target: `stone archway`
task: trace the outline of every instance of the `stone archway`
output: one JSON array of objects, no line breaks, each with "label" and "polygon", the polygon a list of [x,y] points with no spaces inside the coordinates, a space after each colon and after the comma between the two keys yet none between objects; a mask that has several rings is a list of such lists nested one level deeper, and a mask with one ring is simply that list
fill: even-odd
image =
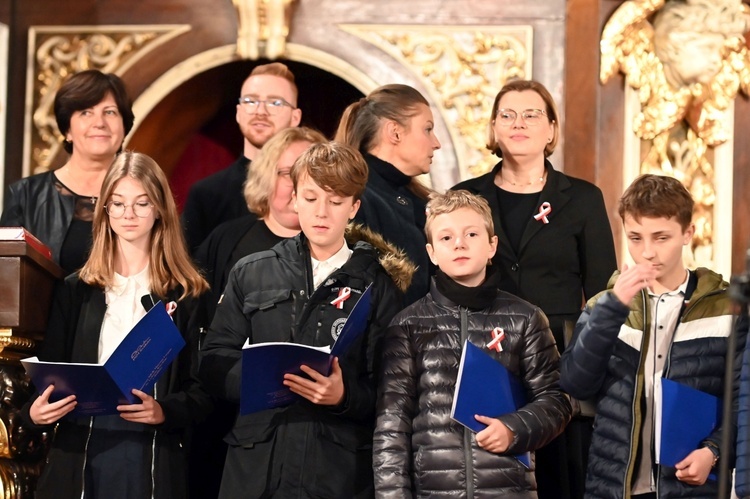
[{"label": "stone archway", "polygon": [[[242,152],[242,138],[235,121],[235,102],[242,83],[253,67],[268,60],[244,60],[238,57],[234,46],[225,46],[199,54],[169,70],[140,95],[134,104],[136,122],[125,146],[146,153],[153,157],[167,173],[179,204],[185,199],[190,186],[195,181],[226,166]],[[300,92],[299,105],[303,112],[302,124],[319,129],[329,137],[333,137],[339,118],[345,107],[378,86],[375,82],[355,69],[329,55],[307,47],[290,44],[284,61],[295,75]]]}]

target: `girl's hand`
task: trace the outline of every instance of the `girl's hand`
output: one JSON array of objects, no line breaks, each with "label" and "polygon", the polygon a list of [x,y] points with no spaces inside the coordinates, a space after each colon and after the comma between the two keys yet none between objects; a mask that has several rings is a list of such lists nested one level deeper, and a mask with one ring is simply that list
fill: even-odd
[{"label": "girl's hand", "polygon": [[55,423],[61,418],[70,412],[76,407],[77,403],[75,395],[70,395],[54,403],[49,403],[49,399],[54,389],[54,385],[49,385],[32,404],[30,408],[30,416],[35,425],[47,425]]}]

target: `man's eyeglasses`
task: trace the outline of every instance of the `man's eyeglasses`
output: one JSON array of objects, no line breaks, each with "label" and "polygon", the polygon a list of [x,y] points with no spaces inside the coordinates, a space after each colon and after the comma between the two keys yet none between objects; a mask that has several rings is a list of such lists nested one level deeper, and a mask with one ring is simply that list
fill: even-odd
[{"label": "man's eyeglasses", "polygon": [[239,103],[248,114],[254,114],[258,112],[261,104],[263,104],[266,110],[269,115],[276,115],[285,107],[296,109],[293,105],[282,98],[265,99],[265,100],[244,96],[239,98]]},{"label": "man's eyeglasses", "polygon": [[[547,114],[544,110],[536,109],[525,109],[520,114],[524,122],[528,126],[534,126],[539,125],[542,121],[542,117]],[[496,116],[496,121],[503,126],[509,126],[513,125],[518,117],[519,113],[511,109],[498,109]]]},{"label": "man's eyeglasses", "polygon": [[105,209],[109,216],[115,219],[123,218],[128,207],[132,208],[134,215],[139,218],[146,218],[151,214],[153,207],[152,203],[145,201],[141,201],[131,205],[127,205],[118,201],[111,201],[105,205]]}]

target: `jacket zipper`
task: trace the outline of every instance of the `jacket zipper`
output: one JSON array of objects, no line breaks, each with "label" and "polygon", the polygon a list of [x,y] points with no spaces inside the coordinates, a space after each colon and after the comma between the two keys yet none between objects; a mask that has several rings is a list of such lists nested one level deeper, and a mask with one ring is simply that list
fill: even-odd
[{"label": "jacket zipper", "polygon": [[85,472],[87,461],[88,451],[88,447],[90,440],[92,434],[93,428],[94,417],[90,417],[89,428],[84,448],[84,455],[83,466],[81,470],[81,481],[82,485],[81,494],[81,499],[84,499],[85,489]]},{"label": "jacket zipper", "polygon": [[[151,484],[152,488],[151,495],[151,499],[154,499],[155,495],[155,462],[156,446],[156,442],[157,430],[155,429],[153,435],[152,442],[151,473]],[[154,400],[157,400],[157,384],[154,384]]]},{"label": "jacket zipper", "polygon": [[[649,320],[645,320],[643,326],[643,336],[640,349],[638,367],[635,376],[635,384],[633,401],[631,407],[631,416],[632,420],[629,452],[627,464],[625,480],[623,484],[623,497],[630,497],[630,483],[633,477],[634,469],[634,452],[635,446],[631,443],[635,441],[636,434],[637,420],[636,416],[638,401],[637,395],[642,389],[642,381],[638,374],[641,370],[645,361],[644,351],[644,347],[650,326]],[[641,291],[641,295],[644,313],[644,319],[648,318],[647,300],[645,292]]]},{"label": "jacket zipper", "polygon": [[[466,477],[467,499],[474,499],[473,478],[474,473],[473,466],[472,437],[472,431],[464,427],[463,431],[464,449],[464,455],[466,466]],[[468,338],[468,309],[459,306],[460,322],[460,327],[461,345],[463,345]]]}]

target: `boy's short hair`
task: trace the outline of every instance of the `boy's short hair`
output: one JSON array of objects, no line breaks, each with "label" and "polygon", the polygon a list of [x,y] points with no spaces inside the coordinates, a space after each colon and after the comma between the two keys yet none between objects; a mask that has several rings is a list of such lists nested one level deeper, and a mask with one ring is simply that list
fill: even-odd
[{"label": "boy's short hair", "polygon": [[462,208],[468,208],[473,210],[482,216],[490,240],[495,235],[494,230],[494,225],[491,210],[488,203],[483,197],[473,194],[466,190],[449,191],[442,194],[436,192],[431,195],[426,207],[426,214],[425,233],[429,244],[432,244],[431,226],[435,218],[439,215],[451,213]]},{"label": "boy's short hair", "polygon": [[355,201],[360,199],[365,189],[367,183],[369,170],[364,158],[356,149],[339,142],[327,142],[312,145],[296,160],[291,172],[291,176],[296,192],[299,179],[306,173],[320,187],[339,196],[346,197],[353,196]]},{"label": "boy's short hair", "polygon": [[681,226],[683,231],[687,230],[692,220],[694,201],[688,190],[680,181],[673,177],[650,174],[643,174],[636,179],[626,190],[620,200],[619,207],[619,214],[623,222],[627,214],[638,222],[642,217],[670,219],[674,217]]}]

